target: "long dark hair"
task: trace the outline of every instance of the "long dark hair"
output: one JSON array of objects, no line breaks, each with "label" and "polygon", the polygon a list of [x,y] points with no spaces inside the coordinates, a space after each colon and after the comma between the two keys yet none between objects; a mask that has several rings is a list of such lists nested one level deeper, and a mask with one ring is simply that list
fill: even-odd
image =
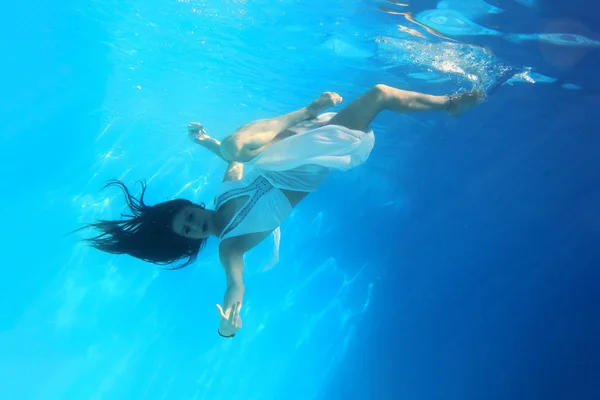
[{"label": "long dark hair", "polygon": [[206,245],[206,239],[190,239],[179,235],[172,230],[172,221],[177,212],[187,206],[196,206],[204,208],[204,204],[197,205],[188,200],[182,199],[176,199],[149,206],[144,203],[144,196],[146,189],[146,183],[141,181],[142,191],[139,200],[131,195],[125,184],[118,180],[111,180],[103,187],[116,186],[122,190],[129,209],[132,215],[120,215],[127,219],[115,220],[100,220],[78,229],[93,228],[101,231],[96,237],[82,239],[89,245],[104,252],[115,254],[127,254],[150,263],[161,265],[169,265],[183,259],[188,259],[184,264],[169,269],[180,269],[194,262],[199,252]]}]

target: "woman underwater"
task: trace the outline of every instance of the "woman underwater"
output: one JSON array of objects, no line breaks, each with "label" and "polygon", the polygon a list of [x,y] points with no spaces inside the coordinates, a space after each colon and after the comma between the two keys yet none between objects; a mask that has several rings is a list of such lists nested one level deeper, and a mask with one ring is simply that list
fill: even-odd
[{"label": "woman underwater", "polygon": [[216,304],[220,320],[218,332],[221,336],[233,338],[242,325],[240,314],[244,292],[243,274],[244,254],[273,233],[278,237],[279,227],[297,205],[310,193],[316,191],[333,170],[345,170],[359,166],[367,160],[374,145],[374,134],[368,125],[383,110],[404,113],[439,111],[458,116],[484,100],[482,92],[475,91],[447,96],[437,96],[402,90],[381,84],[374,86],[338,113],[322,113],[343,100],[337,93],[326,92],[304,108],[275,118],[255,121],[240,128],[220,142],[208,136],[201,124],[189,123],[188,132],[196,142],[218,155],[228,163],[224,178],[215,195],[215,206],[213,210],[184,199],[176,199],[153,205],[144,204],[145,184],[139,199],[134,198],[122,182],[114,180],[107,185],[116,185],[123,190],[132,215],[120,220],[103,220],[87,225],[98,230],[99,235],[84,240],[96,249],[115,254],[127,254],[151,263],[168,265],[184,259],[183,267],[193,262],[209,237],[213,236],[219,239],[219,258],[225,273],[226,289],[222,305]]}]

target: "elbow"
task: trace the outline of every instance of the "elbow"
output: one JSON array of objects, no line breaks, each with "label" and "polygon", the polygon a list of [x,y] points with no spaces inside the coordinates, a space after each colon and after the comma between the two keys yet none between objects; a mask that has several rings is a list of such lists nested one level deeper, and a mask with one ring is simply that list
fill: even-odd
[{"label": "elbow", "polygon": [[244,294],[245,288],[243,283],[241,282],[232,282],[227,285],[227,291],[231,293],[235,293],[241,296],[245,295]]}]

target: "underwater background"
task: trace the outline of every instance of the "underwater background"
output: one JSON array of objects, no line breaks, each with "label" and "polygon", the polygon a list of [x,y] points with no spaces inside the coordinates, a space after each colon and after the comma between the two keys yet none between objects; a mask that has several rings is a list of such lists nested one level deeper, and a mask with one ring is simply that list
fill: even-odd
[{"label": "underwater background", "polygon": [[[600,20],[598,6],[589,1],[499,0],[388,1],[362,0],[65,1],[56,3],[34,1],[6,4],[1,23],[0,171],[2,212],[0,302],[0,399],[600,399],[600,157],[600,77]],[[139,194],[138,180],[148,182],[147,203],[181,197],[210,205],[226,165],[187,138],[186,124],[199,120],[219,140],[249,121],[276,116],[303,106],[324,91],[337,91],[345,100],[334,112],[377,83],[438,95],[480,87],[489,93],[486,102],[457,119],[441,113],[401,115],[383,111],[373,123],[377,143],[366,165],[331,177],[324,187],[304,200],[282,227],[280,263],[266,272],[272,241],[267,240],[246,257],[244,326],[233,341],[218,337],[215,304],[222,300],[224,281],[213,240],[189,268],[167,272],[130,257],[104,254],[84,246],[71,231],[98,218],[117,218],[126,208],[118,190],[101,190],[108,179],[121,179]]]}]

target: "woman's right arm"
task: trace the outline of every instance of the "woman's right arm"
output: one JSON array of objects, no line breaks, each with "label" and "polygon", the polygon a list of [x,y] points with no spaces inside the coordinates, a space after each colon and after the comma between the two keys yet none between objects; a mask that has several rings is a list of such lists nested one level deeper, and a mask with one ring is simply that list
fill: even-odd
[{"label": "woman's right arm", "polygon": [[221,142],[207,135],[205,128],[200,123],[196,122],[192,122],[188,124],[188,134],[192,140],[196,143],[201,145],[205,148],[210,151],[217,156],[227,162],[221,154],[220,150]]},{"label": "woman's right arm", "polygon": [[236,180],[240,180],[243,176],[243,171],[244,167],[243,164],[236,162],[229,162],[222,157],[220,150],[221,142],[207,135],[206,131],[202,125],[195,122],[193,122],[188,125],[188,133],[193,141],[199,144],[223,160],[228,163],[227,169],[223,179],[223,181]]}]

